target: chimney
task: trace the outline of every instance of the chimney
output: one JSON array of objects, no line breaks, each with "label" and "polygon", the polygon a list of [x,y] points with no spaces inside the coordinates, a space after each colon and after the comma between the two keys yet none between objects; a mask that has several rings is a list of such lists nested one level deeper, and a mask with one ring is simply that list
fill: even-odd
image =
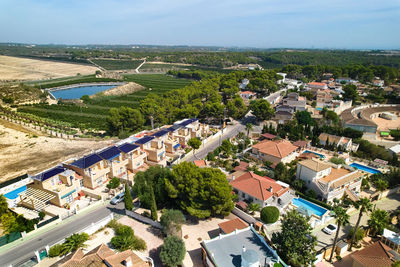
[{"label": "chimney", "polygon": [[235,180],[235,175],[232,175],[232,180]]},{"label": "chimney", "polygon": [[129,257],[125,259],[122,263],[123,265],[127,267],[131,267],[133,264],[132,265],[132,261],[131,257]]},{"label": "chimney", "polygon": [[242,248],[242,253],[246,252],[246,249],[244,245]]},{"label": "chimney", "polygon": [[273,189],[271,185],[267,190],[272,193],[273,193]]}]

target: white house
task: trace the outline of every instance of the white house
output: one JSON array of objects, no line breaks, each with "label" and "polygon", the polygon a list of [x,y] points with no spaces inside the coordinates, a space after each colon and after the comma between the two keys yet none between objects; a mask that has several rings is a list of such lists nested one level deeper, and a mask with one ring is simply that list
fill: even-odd
[{"label": "white house", "polygon": [[336,198],[339,199],[345,194],[349,195],[352,198],[357,198],[357,195],[360,191],[362,177],[365,175],[359,171],[354,170],[350,167],[343,167],[341,166],[328,164],[316,159],[311,159],[307,160],[301,161],[297,164],[296,178],[304,181],[307,188],[314,190],[324,201],[329,202]]}]

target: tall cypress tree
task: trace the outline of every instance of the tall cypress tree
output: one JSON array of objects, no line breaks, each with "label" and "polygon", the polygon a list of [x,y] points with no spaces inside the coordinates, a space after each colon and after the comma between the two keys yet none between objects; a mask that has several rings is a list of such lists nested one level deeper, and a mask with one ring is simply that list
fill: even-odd
[{"label": "tall cypress tree", "polygon": [[152,199],[151,206],[151,216],[152,220],[157,221],[158,219],[157,208],[154,192],[153,188],[151,188],[151,195]]},{"label": "tall cypress tree", "polygon": [[133,208],[133,200],[130,188],[127,182],[125,185],[125,196],[124,200],[125,208],[126,210],[130,210],[130,212]]}]

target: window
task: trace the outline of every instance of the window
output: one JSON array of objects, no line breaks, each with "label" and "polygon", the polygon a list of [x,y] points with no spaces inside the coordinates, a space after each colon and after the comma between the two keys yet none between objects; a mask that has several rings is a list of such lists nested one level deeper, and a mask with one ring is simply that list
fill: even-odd
[{"label": "window", "polygon": [[98,185],[101,185],[103,182],[103,177],[101,177],[96,180],[96,181]]},{"label": "window", "polygon": [[70,203],[73,202],[73,194],[68,195],[65,199],[66,203]]},{"label": "window", "polygon": [[80,187],[81,187],[85,186],[83,184],[83,179],[80,179],[79,181]]}]

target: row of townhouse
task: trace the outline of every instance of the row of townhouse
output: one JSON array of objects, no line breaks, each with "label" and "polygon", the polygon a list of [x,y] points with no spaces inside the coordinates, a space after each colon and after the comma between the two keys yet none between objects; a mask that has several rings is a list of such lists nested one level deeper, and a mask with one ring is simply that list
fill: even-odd
[{"label": "row of townhouse", "polygon": [[[21,203],[26,207],[38,210],[45,206],[44,201],[60,207],[64,207],[78,198],[83,188],[95,189],[106,183],[111,178],[116,177],[126,182],[133,183],[133,176],[139,171],[145,170],[149,166],[157,165],[166,166],[167,161],[167,157],[172,158],[179,156],[183,154],[183,149],[187,144],[190,138],[199,137],[207,137],[210,132],[208,125],[201,124],[197,119],[188,119],[177,122],[171,126],[161,128],[157,131],[142,133],[124,140],[114,145],[105,148],[82,157],[68,160],[50,169],[44,171],[32,177],[33,182],[23,187],[25,199],[21,199]],[[14,207],[19,199],[13,202]],[[41,196],[46,196],[45,201]]]}]

